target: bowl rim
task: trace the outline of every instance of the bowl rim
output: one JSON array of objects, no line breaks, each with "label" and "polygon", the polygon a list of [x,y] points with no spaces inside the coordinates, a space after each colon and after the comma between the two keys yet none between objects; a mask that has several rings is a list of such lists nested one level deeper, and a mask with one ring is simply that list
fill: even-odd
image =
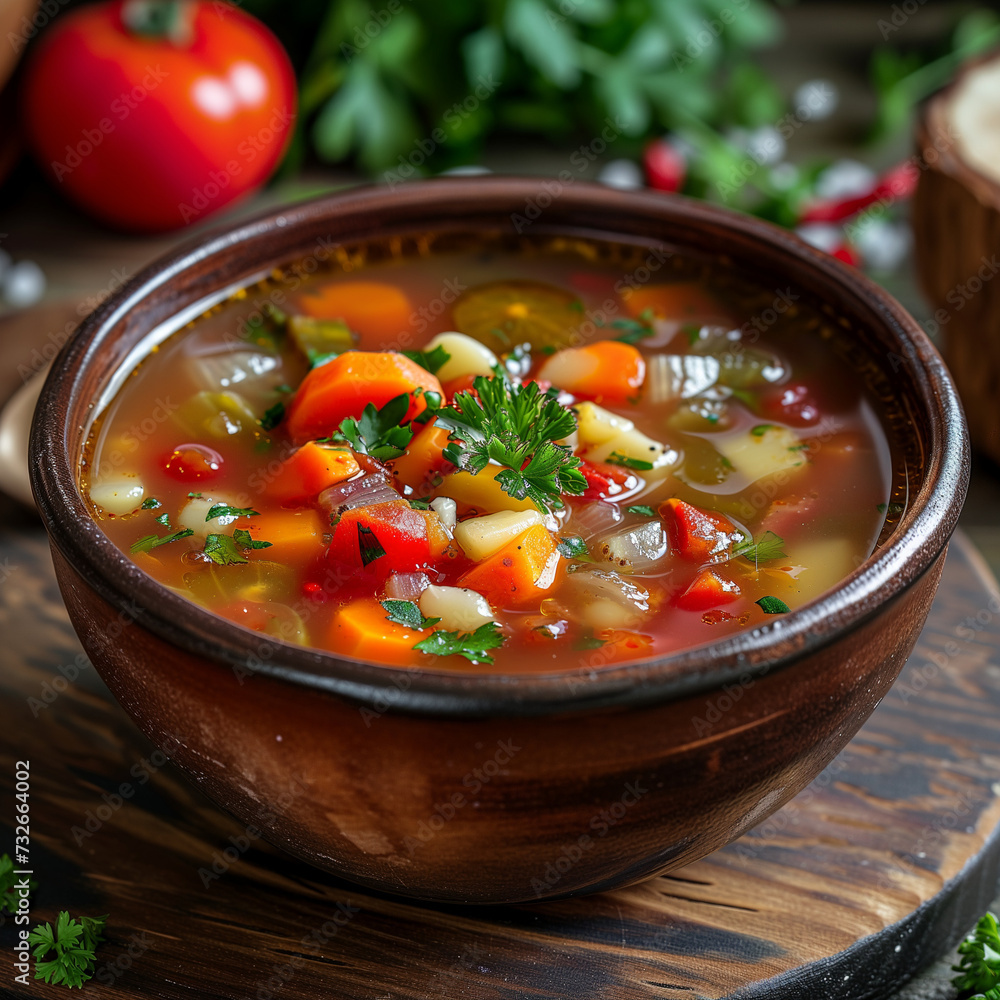
[{"label": "bowl rim", "polygon": [[[445,207],[474,199],[477,209],[506,218],[545,189],[548,178],[517,178],[492,175],[411,182],[395,186],[361,186],[278,208],[212,230],[187,241],[147,266],[88,316],[55,359],[35,411],[30,442],[30,469],[33,492],[53,545],[88,586],[102,598],[166,642],[233,670],[239,679],[259,674],[345,697],[380,714],[387,710],[469,717],[588,711],[627,705],[647,705],[688,696],[737,680],[741,683],[791,665],[863,624],[919,579],[941,555],[956,524],[968,483],[969,443],[962,408],[941,357],[917,322],[884,290],[860,272],[810,246],[790,232],[762,220],[715,205],[655,192],[620,191],[579,181],[559,193],[559,213],[597,221],[576,230],[615,241],[619,213],[648,216],[681,229],[705,227],[761,243],[769,261],[808,273],[811,280],[839,290],[842,306],[869,315],[883,337],[891,338],[926,412],[929,440],[922,483],[892,536],[836,588],[761,627],[660,657],[611,665],[526,675],[395,667],[270,640],[219,617],[164,587],[120,551],[92,518],[77,487],[78,455],[69,455],[74,417],[94,401],[79,398],[83,373],[136,305],[199,267],[223,264],[236,246],[266,244],[270,237],[343,214],[365,218],[448,215]],[[552,232],[574,231],[570,224],[558,224]],[[367,238],[359,231],[350,239],[363,244]]]}]

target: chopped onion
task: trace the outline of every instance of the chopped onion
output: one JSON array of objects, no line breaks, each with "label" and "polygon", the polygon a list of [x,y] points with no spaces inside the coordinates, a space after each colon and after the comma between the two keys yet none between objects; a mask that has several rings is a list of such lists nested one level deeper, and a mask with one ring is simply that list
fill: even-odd
[{"label": "chopped onion", "polygon": [[395,503],[402,502],[401,495],[391,486],[389,473],[381,467],[362,475],[330,487],[319,494],[318,503],[333,519],[348,510],[360,507],[383,503]]},{"label": "chopped onion", "polygon": [[568,575],[559,599],[553,598],[543,601],[542,608],[545,613],[586,625],[594,629],[635,627],[649,610],[648,591],[626,579],[613,570],[583,569]]},{"label": "chopped onion", "polygon": [[666,532],[661,521],[657,518],[646,522],[640,526],[607,537],[591,549],[596,557],[610,563],[623,572],[629,573],[649,571],[657,567],[668,554],[669,544]]},{"label": "chopped onion", "polygon": [[596,538],[605,536],[622,523],[624,516],[618,505],[601,501],[592,501],[573,506],[571,517],[564,528],[568,533],[580,535],[586,543]]},{"label": "chopped onion", "polygon": [[420,598],[419,605],[421,613],[429,618],[440,618],[440,628],[450,631],[471,632],[494,619],[493,612],[486,598],[476,591],[466,588],[430,585],[425,589]]},{"label": "chopped onion", "polygon": [[647,376],[644,390],[647,398],[655,404],[690,398],[704,392],[714,386],[719,376],[720,365],[717,359],[709,355],[675,355],[657,354],[647,359]]},{"label": "chopped onion", "polygon": [[430,508],[436,512],[446,530],[451,531],[455,528],[457,521],[457,504],[455,500],[447,497],[438,497],[430,502]]},{"label": "chopped onion", "polygon": [[414,602],[418,602],[422,593],[428,588],[430,582],[428,576],[422,573],[398,573],[390,576],[386,582],[385,589],[387,598],[395,600],[402,600]]},{"label": "chopped onion", "polygon": [[197,356],[191,359],[190,365],[193,376],[199,387],[212,391],[235,389],[257,403],[273,399],[275,386],[281,381],[280,367],[281,359],[276,355],[258,352],[225,350]]}]

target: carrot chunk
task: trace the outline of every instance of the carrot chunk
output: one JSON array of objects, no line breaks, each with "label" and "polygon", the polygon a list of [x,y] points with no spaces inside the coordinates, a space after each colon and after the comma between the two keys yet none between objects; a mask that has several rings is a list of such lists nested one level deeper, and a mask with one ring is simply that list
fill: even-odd
[{"label": "carrot chunk", "polygon": [[555,586],[560,576],[560,559],[553,536],[543,525],[535,525],[509,542],[497,552],[468,571],[459,579],[457,586],[472,589],[483,595],[493,607],[504,608],[520,607],[540,600],[543,594]]},{"label": "carrot chunk", "polygon": [[646,368],[645,360],[636,348],[620,341],[606,340],[596,342],[580,348],[568,348],[553,355],[544,363],[538,374],[539,380],[544,380],[579,397],[601,402],[622,403],[635,399],[643,384]]},{"label": "carrot chunk", "polygon": [[311,370],[301,384],[288,408],[286,426],[293,441],[298,444],[331,434],[345,417],[359,417],[369,402],[380,408],[392,399],[404,393],[411,393],[411,404],[403,422],[411,419],[426,408],[423,396],[412,395],[418,387],[441,394],[441,387],[436,377],[401,354],[351,351]]},{"label": "carrot chunk", "polygon": [[449,432],[443,428],[435,427],[433,419],[413,437],[405,453],[392,461],[392,471],[394,486],[409,486],[417,496],[424,496],[432,490],[441,475],[452,468],[451,464],[444,458],[443,453],[449,439]]},{"label": "carrot chunk", "polygon": [[277,510],[265,511],[249,520],[246,526],[254,540],[269,541],[272,547],[260,550],[262,558],[288,565],[307,562],[321,555],[325,549],[324,532],[330,530],[319,512],[311,508],[302,510]]},{"label": "carrot chunk", "polygon": [[317,292],[303,297],[301,306],[307,314],[315,318],[341,320],[350,328],[368,338],[382,338],[391,342],[410,329],[410,318],[413,312],[412,304],[402,290],[386,283],[367,281],[346,281],[325,286]]},{"label": "carrot chunk", "polygon": [[692,611],[706,611],[731,602],[737,599],[741,593],[739,586],[734,582],[721,577],[713,570],[707,569],[700,572],[689,586],[674,599],[674,604],[679,608]]},{"label": "carrot chunk", "polygon": [[352,451],[343,445],[329,444],[309,441],[296,450],[283,464],[274,480],[268,484],[267,491],[269,495],[283,502],[314,498],[326,488],[350,478],[359,472],[359,466]]},{"label": "carrot chunk", "polygon": [[742,535],[729,520],[720,514],[702,509],[674,497],[659,507],[659,513],[666,525],[672,548],[683,558],[700,564],[714,556],[727,552],[731,543],[741,539]]},{"label": "carrot chunk", "polygon": [[386,611],[376,598],[362,598],[343,606],[334,616],[327,637],[328,647],[339,653],[384,663],[403,665],[415,662],[422,654],[412,648],[415,644],[428,636],[429,630],[416,630],[388,621]]}]

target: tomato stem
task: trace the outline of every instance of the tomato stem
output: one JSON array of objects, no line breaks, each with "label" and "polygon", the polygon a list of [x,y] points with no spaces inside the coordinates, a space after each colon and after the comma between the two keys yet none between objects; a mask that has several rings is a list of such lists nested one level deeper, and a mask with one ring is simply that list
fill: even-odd
[{"label": "tomato stem", "polygon": [[193,32],[194,5],[186,0],[126,0],[121,9],[121,16],[124,27],[132,34],[153,39],[164,39],[179,45],[190,42]]}]

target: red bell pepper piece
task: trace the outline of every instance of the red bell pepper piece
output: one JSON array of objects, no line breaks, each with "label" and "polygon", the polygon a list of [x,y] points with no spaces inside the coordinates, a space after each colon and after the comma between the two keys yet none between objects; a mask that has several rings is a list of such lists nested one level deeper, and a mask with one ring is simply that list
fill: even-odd
[{"label": "red bell pepper piece", "polygon": [[743,536],[727,518],[717,513],[703,510],[676,498],[672,498],[660,506],[659,512],[666,524],[672,548],[683,558],[696,563],[703,563],[715,556],[727,553],[732,542],[741,540]]},{"label": "red bell pepper piece", "polygon": [[629,481],[635,478],[626,470],[620,468],[604,465],[598,465],[586,461],[582,461],[579,468],[588,485],[586,490],[581,495],[582,500],[599,500],[606,499],[621,493],[631,485]]},{"label": "red bell pepper piece", "polygon": [[695,611],[706,611],[716,608],[720,605],[730,603],[738,598],[741,593],[739,586],[733,581],[722,578],[712,568],[701,571],[690,585],[674,599],[675,606],[684,610]]}]

